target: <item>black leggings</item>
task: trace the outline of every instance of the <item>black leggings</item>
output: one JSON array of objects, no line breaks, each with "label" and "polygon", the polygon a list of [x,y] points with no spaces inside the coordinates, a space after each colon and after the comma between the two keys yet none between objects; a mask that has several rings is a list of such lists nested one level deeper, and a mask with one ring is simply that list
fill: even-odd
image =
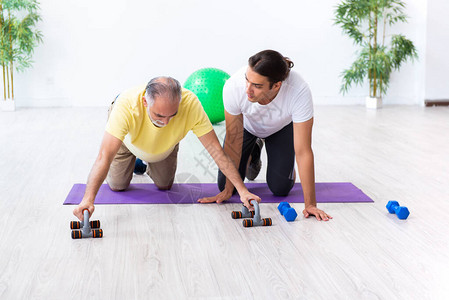
[{"label": "black leggings", "polygon": [[[290,123],[279,131],[265,138],[265,143],[268,161],[267,164],[267,172],[266,177],[268,186],[273,194],[277,196],[287,196],[294,184],[294,161],[295,157],[293,139],[293,123]],[[251,154],[255,145],[257,137],[250,133],[245,128],[243,137],[242,152],[239,167],[239,173],[243,181],[246,174],[246,169],[249,157]],[[223,191],[226,183],[226,178],[223,173],[219,169],[217,182],[220,191]]]}]

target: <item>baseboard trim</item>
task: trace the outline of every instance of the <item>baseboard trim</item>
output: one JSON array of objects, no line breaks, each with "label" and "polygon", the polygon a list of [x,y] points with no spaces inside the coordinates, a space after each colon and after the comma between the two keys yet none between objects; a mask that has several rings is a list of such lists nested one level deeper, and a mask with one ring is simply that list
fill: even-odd
[{"label": "baseboard trim", "polygon": [[437,106],[449,106],[449,99],[442,99],[440,100],[425,100],[425,105],[426,107]]}]

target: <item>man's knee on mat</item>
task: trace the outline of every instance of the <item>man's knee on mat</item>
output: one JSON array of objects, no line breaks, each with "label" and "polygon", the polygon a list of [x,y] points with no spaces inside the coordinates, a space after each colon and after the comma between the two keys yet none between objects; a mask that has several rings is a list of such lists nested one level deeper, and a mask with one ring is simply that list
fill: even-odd
[{"label": "man's knee on mat", "polygon": [[158,189],[161,190],[170,190],[172,186],[172,184],[165,186],[163,186],[155,184]]},{"label": "man's knee on mat", "polygon": [[119,192],[117,191],[122,191],[126,190],[129,186],[129,184],[118,184],[108,181],[107,183],[109,187],[112,191]]},{"label": "man's knee on mat", "polygon": [[283,184],[279,184],[279,183],[274,184],[270,182],[267,182],[267,184],[271,192],[276,196],[283,196],[281,197],[287,196],[293,187],[293,185],[291,182],[287,182]]},{"label": "man's knee on mat", "polygon": [[157,179],[153,178],[153,181],[156,186],[159,190],[170,190],[174,182],[174,178],[168,179],[170,180],[165,180]]}]

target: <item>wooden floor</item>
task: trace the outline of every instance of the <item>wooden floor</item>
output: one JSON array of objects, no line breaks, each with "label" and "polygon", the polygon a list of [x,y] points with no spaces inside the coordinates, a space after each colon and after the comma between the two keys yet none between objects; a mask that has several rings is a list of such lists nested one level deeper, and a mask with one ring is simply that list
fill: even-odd
[{"label": "wooden floor", "polygon": [[[385,107],[378,111],[367,111],[362,107],[316,107],[314,137],[316,180],[322,182],[350,181],[360,188],[376,202],[367,204],[323,204],[319,206],[335,218],[325,223],[302,217],[289,224],[279,215],[275,204],[261,204],[262,215],[273,219],[273,227],[243,228],[240,221],[231,219],[230,212],[239,208],[239,204],[207,205],[97,205],[94,217],[100,220],[105,234],[103,239],[71,240],[69,227],[73,206],[62,206],[63,201],[74,183],[84,183],[96,156],[106,120],[106,108],[20,109],[13,113],[0,113],[0,299],[449,299],[449,107],[408,107]],[[177,182],[214,182],[216,169],[196,138],[190,133],[180,146]],[[387,212],[385,206],[390,199],[397,200],[412,211],[408,220],[402,221]],[[148,182],[148,177],[136,176],[133,182]],[[222,138],[224,127],[219,124],[215,129]],[[300,212],[304,204],[293,204]],[[261,174],[257,181],[263,181],[265,175]]]}]

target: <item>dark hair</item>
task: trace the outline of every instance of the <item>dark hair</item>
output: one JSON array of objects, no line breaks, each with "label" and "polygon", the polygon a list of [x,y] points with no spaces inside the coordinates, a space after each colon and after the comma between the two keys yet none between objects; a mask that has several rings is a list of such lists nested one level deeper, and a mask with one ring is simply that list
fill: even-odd
[{"label": "dark hair", "polygon": [[250,67],[257,73],[268,78],[270,83],[270,90],[274,83],[285,80],[294,64],[288,57],[283,57],[279,52],[272,50],[264,50],[250,57],[248,61]]},{"label": "dark hair", "polygon": [[162,77],[157,77],[150,80],[146,87],[146,96],[148,97],[147,102],[148,100],[150,106],[152,106],[156,97],[164,96],[168,97],[170,101],[175,102],[179,102],[181,98],[182,91],[180,83],[175,79],[171,77],[167,77],[161,76]]}]

